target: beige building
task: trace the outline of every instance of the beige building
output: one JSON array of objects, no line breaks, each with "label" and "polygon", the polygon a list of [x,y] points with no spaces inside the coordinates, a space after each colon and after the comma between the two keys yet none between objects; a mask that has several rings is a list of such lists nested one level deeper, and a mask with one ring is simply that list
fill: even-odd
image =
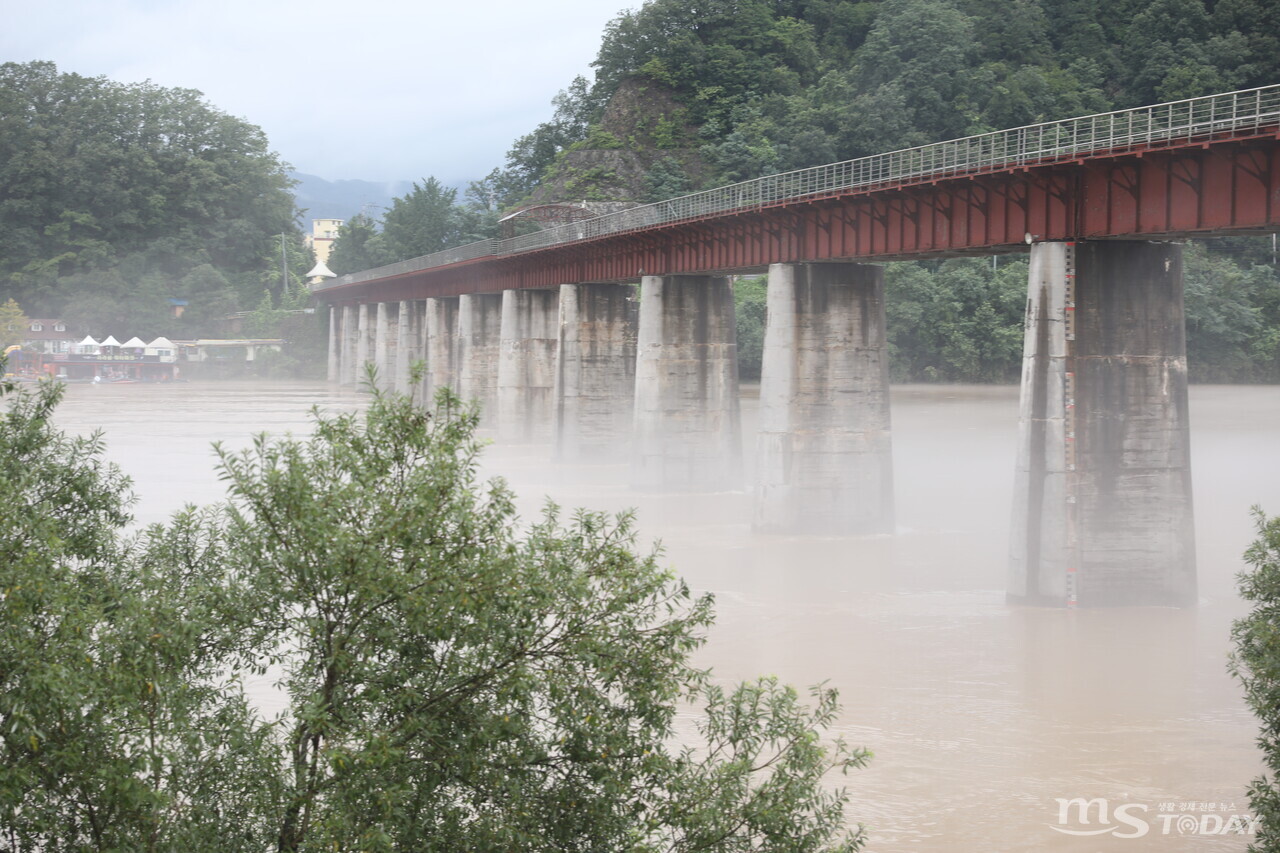
[{"label": "beige building", "polygon": [[314,252],[317,262],[321,264],[327,264],[332,246],[338,235],[339,228],[344,224],[344,220],[338,219],[312,219],[312,233],[305,236],[305,242]]}]

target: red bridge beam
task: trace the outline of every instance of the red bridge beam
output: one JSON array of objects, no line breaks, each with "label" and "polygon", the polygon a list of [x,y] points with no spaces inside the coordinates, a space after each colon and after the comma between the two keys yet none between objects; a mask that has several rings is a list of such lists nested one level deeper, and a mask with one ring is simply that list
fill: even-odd
[{"label": "red bridge beam", "polygon": [[1006,251],[1023,247],[1028,233],[1035,240],[1173,238],[1194,235],[1257,233],[1280,230],[1280,147],[1274,134],[1112,153],[1068,162],[976,173],[967,176],[798,201],[558,245],[512,255],[486,257],[365,282],[328,287],[317,295],[334,303],[416,299],[586,282],[627,282],[644,275],[707,274],[762,269],[769,264],[838,260],[885,260]]}]

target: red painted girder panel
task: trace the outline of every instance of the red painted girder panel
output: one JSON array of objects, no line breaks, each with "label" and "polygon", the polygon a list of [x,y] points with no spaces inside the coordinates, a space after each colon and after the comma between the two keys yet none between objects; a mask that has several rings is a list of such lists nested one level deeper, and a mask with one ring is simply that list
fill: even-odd
[{"label": "red painted girder panel", "polygon": [[540,249],[516,255],[485,258],[322,291],[321,298],[341,304],[446,296],[585,281],[633,281],[643,274],[697,274],[763,267],[770,263],[935,255],[1018,244],[1026,232],[1041,240],[1138,237],[1275,229],[1280,208],[1280,147],[1274,137],[1237,142],[1146,151],[1017,170],[991,170],[953,179],[806,200]]},{"label": "red painted girder panel", "polygon": [[1170,218],[1173,201],[1171,186],[1172,177],[1169,167],[1171,157],[1167,152],[1142,158],[1135,172],[1136,179],[1141,190],[1141,202],[1137,209],[1138,217],[1132,228],[1134,232],[1167,230],[1170,226]]}]

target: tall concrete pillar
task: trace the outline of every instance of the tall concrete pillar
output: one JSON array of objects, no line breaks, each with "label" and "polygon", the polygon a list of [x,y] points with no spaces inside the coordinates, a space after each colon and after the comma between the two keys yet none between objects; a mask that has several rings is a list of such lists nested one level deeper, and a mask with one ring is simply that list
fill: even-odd
[{"label": "tall concrete pillar", "polygon": [[358,373],[357,366],[357,353],[359,334],[359,323],[358,318],[359,306],[347,305],[342,308],[342,349],[340,369],[340,385],[356,386]]},{"label": "tall concrete pillar", "polygon": [[427,345],[426,300],[414,300],[409,303],[412,307],[411,333],[412,341],[410,347],[411,356],[410,361],[411,369],[414,364],[421,363],[422,370],[417,384],[409,389],[425,407],[430,407],[432,403],[431,386],[428,361],[429,359]]},{"label": "tall concrete pillar", "polygon": [[502,292],[500,343],[497,379],[498,436],[502,441],[531,442],[550,440],[552,425],[553,393],[559,332],[558,290],[519,289]]},{"label": "tall concrete pillar", "polygon": [[834,535],[893,532],[894,516],[888,370],[882,266],[835,264],[771,265],[768,277],[767,320],[762,367],[753,526],[756,530]]},{"label": "tall concrete pillar", "polygon": [[734,302],[730,279],[720,276],[644,276],[641,283],[632,459],[632,486],[650,490],[718,490],[741,487],[741,440]]},{"label": "tall concrete pillar", "polygon": [[355,353],[354,381],[357,388],[362,388],[367,380],[367,367],[373,356],[373,342],[374,328],[373,305],[362,303],[357,306],[357,331]]},{"label": "tall concrete pillar", "polygon": [[342,344],[340,315],[342,311],[339,307],[329,304],[329,331],[327,357],[327,381],[336,384],[339,380]]},{"label": "tall concrete pillar", "polygon": [[481,425],[492,426],[497,420],[497,383],[502,305],[502,293],[465,294],[459,297],[456,346],[455,351],[458,391],[463,402],[479,402]]},{"label": "tall concrete pillar", "polygon": [[632,286],[611,284],[567,284],[560,287],[558,359],[554,391],[553,427],[555,460],[572,462],[627,458],[634,405],[638,307]]},{"label": "tall concrete pillar", "polygon": [[1174,243],[1105,242],[1037,244],[1032,250],[1025,342],[1008,595],[1012,601],[1055,606],[1188,605],[1196,601],[1194,530],[1190,468],[1181,246]]},{"label": "tall concrete pillar", "polygon": [[451,388],[457,391],[457,367],[455,362],[460,298],[429,298],[425,300],[422,336],[426,369],[423,381],[423,397],[428,406],[433,403],[436,392],[441,388]]},{"label": "tall concrete pillar", "polygon": [[397,322],[397,344],[393,357],[393,386],[396,393],[406,394],[410,393],[410,369],[413,362],[422,357],[414,351],[418,349],[415,322],[414,302],[407,300],[401,300],[398,305]]},{"label": "tall concrete pillar", "polygon": [[398,309],[398,303],[379,302],[376,306],[376,316],[373,360],[377,369],[378,387],[384,390],[394,387],[395,353],[397,346],[398,318],[394,315]]}]

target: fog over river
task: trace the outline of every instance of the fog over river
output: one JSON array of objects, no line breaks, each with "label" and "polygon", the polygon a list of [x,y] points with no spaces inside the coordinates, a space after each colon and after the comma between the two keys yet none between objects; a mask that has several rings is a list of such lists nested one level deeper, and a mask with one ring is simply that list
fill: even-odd
[{"label": "fog over river", "polygon": [[[868,769],[849,775],[850,819],[869,827],[872,851],[1243,851],[1248,838],[1214,833],[1247,810],[1245,786],[1261,767],[1253,742],[1257,728],[1226,668],[1231,620],[1246,612],[1233,587],[1252,534],[1251,504],[1280,514],[1280,388],[1193,386],[1190,393],[1200,604],[1194,609],[1147,608],[1073,612],[1007,606],[1003,597],[1017,422],[1016,387],[896,386],[892,394],[898,531],[894,537],[808,538],[753,534],[748,491],[693,496],[638,494],[628,489],[626,465],[552,466],[545,446],[492,446],[485,453],[485,474],[505,476],[518,493],[523,516],[535,516],[547,495],[563,505],[615,510],[636,506],[643,540],[662,539],[667,562],[696,589],[716,593],[718,621],[699,659],[725,681],[772,673],[800,688],[824,680],[839,688],[844,707],[838,729],[849,741],[876,753]],[[140,522],[161,521],[183,504],[221,499],[210,442],[241,448],[259,431],[308,433],[310,406],[347,411],[362,405],[361,395],[320,383],[195,383],[170,385],[71,386],[56,418],[61,427],[76,434],[104,429],[110,457],[135,479]],[[1057,798],[1103,798],[1113,814],[1108,824],[1082,824],[1074,810],[1062,821]],[[755,401],[749,392],[742,405],[748,466],[754,443]]]}]

